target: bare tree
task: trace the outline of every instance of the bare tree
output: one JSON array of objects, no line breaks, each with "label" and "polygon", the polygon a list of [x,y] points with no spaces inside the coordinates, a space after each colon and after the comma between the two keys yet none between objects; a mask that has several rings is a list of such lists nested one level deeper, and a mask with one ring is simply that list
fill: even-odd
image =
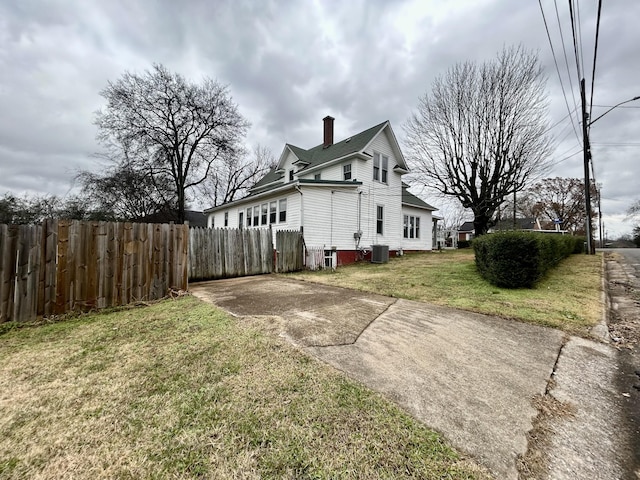
[{"label": "bare tree", "polygon": [[[533,217],[541,221],[545,228],[553,228],[553,224],[557,220],[561,221],[562,228],[574,234],[585,235],[586,210],[584,192],[584,183],[582,179],[574,178],[554,177],[556,178],[546,178],[523,190],[516,200],[516,212],[523,217]],[[505,214],[502,218],[510,219],[513,211],[513,200],[509,199],[502,207]],[[592,184],[592,198],[596,198],[597,193],[595,185]]]},{"label": "bare tree", "polygon": [[76,181],[80,182],[82,198],[97,211],[103,212],[111,220],[138,220],[165,209],[173,210],[176,206],[174,185],[171,178],[159,174],[152,176],[151,170],[132,160],[127,148],[121,146],[117,147],[112,146],[109,152],[98,155],[106,161],[107,167],[99,174],[88,170],[81,170],[76,176]]},{"label": "bare tree", "polygon": [[416,179],[429,188],[458,199],[464,208],[472,209],[476,236],[487,232],[498,208],[509,194],[522,190],[530,180],[545,171],[551,149],[551,139],[547,135],[547,104],[545,94],[545,80],[537,56],[518,46],[502,50],[495,60],[478,65],[472,61],[458,64],[434,81],[431,92],[421,97],[417,108],[405,125],[408,157]]},{"label": "bare tree", "polygon": [[231,201],[247,193],[250,188],[278,163],[273,154],[267,147],[256,145],[250,155],[245,149],[222,158],[217,169],[202,186],[201,191],[208,197],[213,199],[213,207]]},{"label": "bare tree", "polygon": [[179,221],[183,223],[187,192],[191,189],[200,185],[221,166],[225,159],[232,157],[240,150],[240,141],[244,136],[249,125],[239,112],[226,87],[207,77],[199,84],[191,83],[178,74],[172,73],[164,66],[155,64],[152,69],[140,74],[126,72],[117,82],[110,82],[101,94],[107,101],[107,105],[95,115],[99,140],[109,145],[115,144],[125,146],[136,170],[148,173],[152,179],[171,179],[174,189]]}]

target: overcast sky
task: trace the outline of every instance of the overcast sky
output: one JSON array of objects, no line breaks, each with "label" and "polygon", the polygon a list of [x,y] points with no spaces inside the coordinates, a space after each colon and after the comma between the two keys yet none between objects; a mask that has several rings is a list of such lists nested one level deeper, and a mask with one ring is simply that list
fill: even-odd
[{"label": "overcast sky", "polygon": [[[48,0],[7,0],[0,2],[0,192],[68,194],[76,170],[101,168],[92,155],[101,149],[95,140],[94,112],[105,102],[98,92],[126,71],[144,72],[156,61],[196,82],[206,75],[227,85],[242,114],[252,123],[246,144],[268,146],[278,157],[286,141],[307,149],[322,142],[322,117],[334,116],[336,141],[388,119],[401,143],[404,136],[402,126],[434,79],[458,61],[492,59],[502,47],[519,43],[538,52],[547,74],[552,130],[558,141],[552,176],[583,177],[579,127],[574,114],[574,130],[567,114],[580,102],[567,2],[558,1],[558,21],[554,1],[542,0],[568,101],[567,109],[537,0],[295,1],[254,1]],[[633,199],[640,198],[640,101],[615,109],[592,126],[591,133],[596,179],[602,186],[602,208],[606,230],[612,235],[630,232],[631,224],[624,221],[624,212]],[[640,0],[603,1],[593,101],[593,119],[612,106],[640,94]],[[597,6],[597,0],[579,0],[579,17],[584,70],[590,93]],[[571,79],[567,71],[558,25],[562,26]],[[425,199],[439,207],[436,197]]]}]

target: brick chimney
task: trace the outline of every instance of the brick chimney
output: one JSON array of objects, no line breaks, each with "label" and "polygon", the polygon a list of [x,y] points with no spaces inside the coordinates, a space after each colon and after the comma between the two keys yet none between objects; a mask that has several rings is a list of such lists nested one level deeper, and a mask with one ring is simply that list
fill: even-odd
[{"label": "brick chimney", "polygon": [[324,139],[323,148],[327,148],[333,144],[334,132],[334,118],[330,116],[326,116],[323,120],[324,124]]}]

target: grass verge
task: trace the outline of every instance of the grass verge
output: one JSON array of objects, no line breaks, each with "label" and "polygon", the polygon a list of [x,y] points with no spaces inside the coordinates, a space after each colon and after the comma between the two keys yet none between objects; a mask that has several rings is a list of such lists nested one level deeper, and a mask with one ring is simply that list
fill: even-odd
[{"label": "grass verge", "polygon": [[385,399],[281,341],[245,325],[210,306],[190,297],[136,309],[84,316],[54,324],[5,332],[0,341],[0,479],[65,478],[87,479],[114,478],[398,478],[455,479],[485,478],[481,469],[458,455],[438,436]]},{"label": "grass verge", "polygon": [[392,259],[386,264],[362,263],[340,267],[336,271],[302,272],[291,274],[293,277],[332,285],[357,289],[395,297],[426,302],[558,328],[573,334],[587,336],[590,328],[600,320],[604,308],[601,299],[602,256],[573,255],[566,259],[532,289],[507,289],[496,287],[481,278],[476,270],[472,249],[407,255]]}]

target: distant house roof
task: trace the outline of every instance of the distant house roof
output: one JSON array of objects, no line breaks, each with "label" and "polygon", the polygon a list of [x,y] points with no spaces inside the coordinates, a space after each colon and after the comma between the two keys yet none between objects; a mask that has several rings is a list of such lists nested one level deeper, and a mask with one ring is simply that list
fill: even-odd
[{"label": "distant house roof", "polygon": [[493,228],[493,229],[497,231],[510,230],[532,230],[536,229],[537,225],[536,219],[532,217],[526,218],[516,218],[514,227],[514,218],[508,219],[499,220]]},{"label": "distant house roof", "polygon": [[427,210],[434,211],[438,210],[438,209],[430,205],[411,193],[407,190],[407,186],[403,184],[402,189],[402,203],[408,205],[419,208],[422,208]]},{"label": "distant house roof", "polygon": [[[178,222],[178,214],[177,210],[166,210],[143,217],[137,220],[138,222],[149,223],[163,223]],[[200,227],[205,228],[208,226],[207,221],[207,217],[202,211],[185,210],[185,221],[188,222],[190,227]]]},{"label": "distant house roof", "polygon": [[473,232],[475,231],[474,222],[472,221],[467,221],[462,224],[458,229],[459,232]]}]

